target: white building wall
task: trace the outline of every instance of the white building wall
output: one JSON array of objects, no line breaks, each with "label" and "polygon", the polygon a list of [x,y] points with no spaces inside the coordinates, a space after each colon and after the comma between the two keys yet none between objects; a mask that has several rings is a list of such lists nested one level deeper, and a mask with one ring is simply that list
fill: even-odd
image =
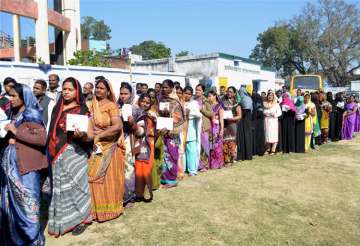
[{"label": "white building wall", "polygon": [[134,64],[132,64],[132,67],[134,71],[138,71],[136,70],[143,71],[149,71],[168,72],[169,70],[169,59],[167,58],[163,59],[161,59],[149,61],[150,62],[145,61],[141,62],[137,62]]},{"label": "white building wall", "polygon": [[238,67],[234,65],[234,60],[219,58],[218,61],[218,84],[222,80],[227,80],[227,86],[235,86],[235,88],[239,89],[241,85],[252,85],[253,80],[257,80],[261,81],[259,91],[268,90],[268,88],[275,89],[275,72],[261,70],[261,66],[257,64],[252,64],[244,62],[239,61]]},{"label": "white building wall", "polygon": [[239,60],[238,66],[234,66],[234,60],[219,57],[218,52],[204,55],[181,57],[175,59],[175,63],[170,59],[163,59],[139,62],[134,65],[135,70],[140,69],[147,71],[166,71],[170,68],[177,72],[183,73],[190,79],[195,79],[198,81],[202,79],[211,79],[212,85],[218,87],[223,84],[226,86],[234,86],[238,89],[242,85],[252,86],[254,80],[259,81],[259,91],[266,91],[270,89],[275,89],[275,72],[264,70],[262,70],[260,65]]},{"label": "white building wall", "polygon": [[275,90],[276,88],[276,82],[275,84],[276,78],[276,73],[272,71],[261,70],[261,78],[266,81],[263,81],[260,83],[259,92],[266,92],[271,89],[271,90]]},{"label": "white building wall", "polygon": [[[32,87],[35,80],[40,79],[48,80],[48,75],[54,73],[59,75],[61,81],[70,76],[76,78],[83,85],[87,82],[94,82],[94,77],[101,75],[107,78],[112,84],[114,90],[118,97],[118,95],[121,82],[130,82],[130,72],[127,70],[107,68],[75,66],[49,66],[50,69],[45,71],[41,70],[37,64],[25,63],[0,62],[0,79],[1,83],[6,77],[11,77],[20,83],[26,84]],[[169,73],[140,71],[136,71],[131,74],[133,84],[140,83],[147,83],[150,87],[154,87],[155,83],[160,82],[166,79],[171,79],[175,81],[179,81],[182,86],[185,86],[185,74],[177,73]]]},{"label": "white building wall", "polygon": [[195,78],[202,77],[212,77],[217,76],[218,72],[218,60],[215,58],[210,58],[206,59],[199,59],[189,60],[183,61],[179,60],[174,64],[176,72],[185,73],[187,76]]}]

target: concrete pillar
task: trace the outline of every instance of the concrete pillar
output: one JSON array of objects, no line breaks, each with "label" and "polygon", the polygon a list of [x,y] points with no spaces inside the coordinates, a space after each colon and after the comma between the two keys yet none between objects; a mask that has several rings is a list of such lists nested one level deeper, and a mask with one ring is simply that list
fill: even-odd
[{"label": "concrete pillar", "polygon": [[63,53],[64,53],[65,59],[65,63],[66,65],[67,61],[73,58],[73,53],[81,49],[81,45],[80,22],[80,1],[78,0],[63,0],[63,15],[68,18],[70,19],[71,25],[70,32],[66,32],[64,35],[64,43],[65,49]]},{"label": "concrete pillar", "polygon": [[[54,28],[54,32],[55,48],[55,63],[58,65],[64,65],[64,53],[63,55],[64,47],[64,42],[63,31],[56,28]],[[62,0],[54,0],[53,3],[54,6],[54,10],[58,12],[62,15],[63,13],[63,7]]]},{"label": "concrete pillar", "polygon": [[48,10],[47,0],[35,0],[36,3],[37,1],[38,7],[38,18],[36,21],[35,26],[36,48],[36,60],[38,61],[40,60],[46,64],[50,64],[49,38],[48,37],[48,14],[47,10]]},{"label": "concrete pillar", "polygon": [[15,62],[19,62],[21,61],[20,50],[21,42],[20,23],[20,16],[18,15],[13,15],[13,44],[14,56],[14,60]]}]

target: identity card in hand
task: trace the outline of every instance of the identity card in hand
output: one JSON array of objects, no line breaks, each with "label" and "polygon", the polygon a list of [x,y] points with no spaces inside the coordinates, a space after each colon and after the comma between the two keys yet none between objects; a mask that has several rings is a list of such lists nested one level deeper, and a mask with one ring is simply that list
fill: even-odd
[{"label": "identity card in hand", "polygon": [[233,114],[231,110],[225,110],[223,114],[223,118],[226,119],[232,119],[233,118]]},{"label": "identity card in hand", "polygon": [[170,108],[169,106],[169,102],[160,102],[159,107],[160,111],[164,111],[165,109],[169,110]]},{"label": "identity card in hand", "polygon": [[128,121],[128,117],[131,116],[132,116],[132,105],[130,104],[124,104],[121,109],[121,110],[123,121],[127,122]]},{"label": "identity card in hand", "polygon": [[6,134],[7,134],[7,130],[5,130],[5,126],[10,123],[11,123],[11,120],[1,120],[0,123],[0,138],[5,138]]},{"label": "identity card in hand", "polygon": [[75,131],[76,128],[78,128],[80,132],[87,132],[88,128],[89,119],[88,116],[84,115],[72,114],[67,114],[66,119],[66,131]]},{"label": "identity card in hand", "polygon": [[156,125],[156,129],[160,130],[165,129],[169,130],[173,130],[173,118],[169,117],[157,117]]}]

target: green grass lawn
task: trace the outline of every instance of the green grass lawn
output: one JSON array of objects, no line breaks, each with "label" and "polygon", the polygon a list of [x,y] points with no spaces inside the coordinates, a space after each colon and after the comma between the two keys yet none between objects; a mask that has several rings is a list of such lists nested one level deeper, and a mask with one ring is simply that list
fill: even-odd
[{"label": "green grass lawn", "polygon": [[157,191],[153,202],[149,204],[141,203],[137,204],[118,219],[102,224],[94,223],[82,235],[75,237],[70,234],[58,239],[47,237],[47,245],[360,245],[360,135],[353,141],[328,144],[309,154],[294,154],[259,157],[251,161],[240,162],[229,168],[202,173],[196,177],[186,178],[177,188]]}]

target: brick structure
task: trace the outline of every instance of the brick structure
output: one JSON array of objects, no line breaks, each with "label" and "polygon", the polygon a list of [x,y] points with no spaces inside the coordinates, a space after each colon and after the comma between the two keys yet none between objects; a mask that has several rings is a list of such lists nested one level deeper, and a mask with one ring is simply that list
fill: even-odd
[{"label": "brick structure", "polygon": [[[61,32],[62,38],[62,43],[60,51],[64,63],[73,57],[74,52],[81,49],[80,16],[80,5],[79,0],[70,0],[56,1],[58,7],[57,11],[47,8],[47,0],[0,0],[0,11],[13,14],[13,22],[14,38],[13,47],[0,47],[0,59],[7,59],[12,58],[16,61],[20,61],[22,57],[32,58],[35,60],[41,60],[46,63],[50,63],[50,50],[57,50],[53,44],[49,46],[48,39],[48,25],[51,25]],[[34,47],[21,48],[20,33],[20,27],[19,16],[23,16],[35,20],[35,30],[36,46],[38,46],[38,52],[36,52],[36,48]]]}]

